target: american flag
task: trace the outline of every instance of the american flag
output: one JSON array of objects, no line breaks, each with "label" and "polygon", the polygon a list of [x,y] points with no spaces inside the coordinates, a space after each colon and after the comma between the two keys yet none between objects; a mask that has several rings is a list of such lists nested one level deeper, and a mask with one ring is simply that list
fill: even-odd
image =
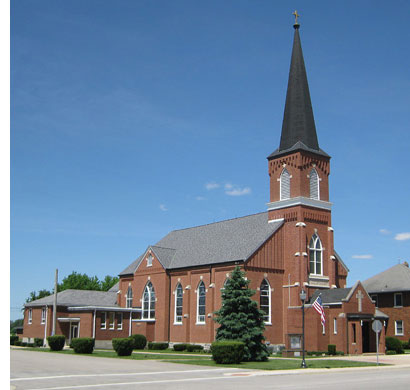
[{"label": "american flag", "polygon": [[325,326],[325,313],[322,304],[322,300],[320,295],[319,295],[313,304],[314,309],[320,314],[322,326]]}]

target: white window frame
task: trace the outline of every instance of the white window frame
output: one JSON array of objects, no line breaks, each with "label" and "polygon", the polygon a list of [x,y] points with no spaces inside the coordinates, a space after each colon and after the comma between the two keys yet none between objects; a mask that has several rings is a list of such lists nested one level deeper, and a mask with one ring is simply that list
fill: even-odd
[{"label": "white window frame", "polygon": [[[319,236],[316,232],[312,237],[310,241],[308,246],[309,258],[309,273],[313,275],[323,276],[323,246]],[[317,272],[317,267],[319,262],[320,264],[320,273]],[[317,261],[317,257],[319,253],[320,255],[320,262]],[[320,246],[320,248],[316,248],[317,242],[319,242]],[[312,262],[314,267],[313,272],[312,271],[311,266]],[[311,257],[313,251],[313,261],[312,261]]]},{"label": "white window frame", "polygon": [[[143,291],[142,300],[142,314],[141,319],[146,320],[153,320],[155,319],[155,306],[156,299],[155,290],[153,284],[149,281],[146,285]],[[147,292],[148,300],[146,300],[144,298]],[[152,316],[151,317],[151,313],[153,307],[154,315]],[[145,314],[146,310],[148,314],[148,316],[145,315]],[[145,308],[147,307],[147,310]]]},{"label": "white window frame", "polygon": [[[394,307],[403,307],[403,294],[401,293],[394,293]],[[397,305],[397,297],[400,296],[401,305]]]},{"label": "white window frame", "polygon": [[41,315],[41,324],[45,324],[46,320],[46,308],[44,308],[46,307],[42,308]]},{"label": "white window frame", "polygon": [[32,324],[32,310],[30,307],[28,310],[28,324]]},{"label": "white window frame", "polygon": [[[279,179],[280,187],[280,200],[286,200],[291,198],[291,187],[290,182],[291,176],[289,172],[286,168],[283,168]],[[287,197],[283,192],[284,186],[283,187],[284,180],[288,180],[288,187],[289,193]]]},{"label": "white window frame", "polygon": [[[100,329],[104,330],[108,327],[106,326],[107,324],[107,313],[105,312],[101,312],[101,322]],[[103,320],[104,318],[104,322]]]},{"label": "white window frame", "polygon": [[337,324],[337,319],[335,316],[333,323],[333,333],[336,334],[338,333]]},{"label": "white window frame", "polygon": [[117,330],[122,330],[123,328],[123,314],[124,313],[120,312],[117,320]]},{"label": "white window frame", "polygon": [[206,323],[206,314],[200,314],[199,312],[200,310],[200,304],[199,306],[200,298],[200,289],[202,289],[203,287],[204,292],[203,297],[204,295],[205,304],[204,302],[205,313],[206,313],[206,290],[204,282],[201,280],[198,285],[197,290],[197,309],[196,324],[198,325],[202,325]]},{"label": "white window frame", "polygon": [[[174,323],[175,325],[179,325],[182,324],[183,312],[183,289],[181,284],[179,283],[178,283],[175,289],[174,294],[175,294],[174,301]],[[178,306],[178,292],[179,290],[181,295],[180,297],[182,301],[182,302],[181,306]],[[181,314],[179,315],[177,314],[178,308],[181,308]],[[180,290],[177,289],[181,288],[180,289]]]},{"label": "white window frame", "polygon": [[[395,323],[395,335],[398,336],[403,336],[404,334],[404,321],[400,320],[396,320]],[[399,332],[398,327],[398,323],[401,323],[401,332]]]},{"label": "white window frame", "polygon": [[[268,297],[268,311],[264,316],[264,322],[266,325],[270,325],[272,324],[271,311],[271,289],[269,281],[267,279],[263,279],[260,286],[260,308],[262,308],[261,304],[261,300],[262,296],[267,297]],[[262,290],[262,285],[265,281],[268,287],[267,294],[268,295],[262,295],[262,291],[266,291],[264,290]],[[267,320],[266,318],[267,316]]]},{"label": "white window frame", "polygon": [[108,318],[109,324],[109,330],[114,330],[115,328],[115,312],[109,312]]}]

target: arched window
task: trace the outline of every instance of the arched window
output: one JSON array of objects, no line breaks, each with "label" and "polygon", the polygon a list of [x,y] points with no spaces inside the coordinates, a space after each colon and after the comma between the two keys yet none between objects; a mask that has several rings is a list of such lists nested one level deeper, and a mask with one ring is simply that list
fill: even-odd
[{"label": "arched window", "polygon": [[264,316],[263,316],[265,324],[266,323],[271,323],[271,289],[269,284],[267,280],[265,279],[261,282],[260,289],[260,309],[264,312]]},{"label": "arched window", "polygon": [[315,168],[313,168],[310,172],[309,178],[310,180],[310,198],[315,199],[320,199],[319,182],[319,177],[317,172]]},{"label": "arched window", "polygon": [[143,296],[143,302],[142,319],[155,319],[155,290],[151,282],[149,281],[145,287],[144,289]]},{"label": "arched window", "polygon": [[322,262],[322,253],[323,249],[322,246],[321,241],[318,235],[315,233],[312,237],[309,244],[309,263],[310,273],[313,274],[318,275],[322,275],[323,271]]},{"label": "arched window", "polygon": [[133,294],[131,286],[129,286],[127,291],[126,298],[126,306],[127,308],[131,308],[132,307],[133,299]]},{"label": "arched window", "polygon": [[174,319],[174,323],[182,323],[183,309],[183,291],[182,287],[180,283],[178,283],[176,288],[175,291],[175,308]]},{"label": "arched window", "polygon": [[280,200],[285,200],[290,198],[290,175],[286,168],[284,168],[280,176]]},{"label": "arched window", "polygon": [[197,292],[197,323],[205,323],[206,300],[206,292],[205,285],[202,280],[198,285]]}]

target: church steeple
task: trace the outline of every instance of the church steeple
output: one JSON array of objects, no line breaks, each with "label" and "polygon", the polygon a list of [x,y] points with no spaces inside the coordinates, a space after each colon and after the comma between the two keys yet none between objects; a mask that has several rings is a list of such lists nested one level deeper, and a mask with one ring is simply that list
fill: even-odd
[{"label": "church steeple", "polygon": [[296,19],[294,26],[295,29],[288,84],[281,136],[279,148],[268,157],[269,160],[278,156],[301,149],[327,156],[319,147],[310,95],[299,32],[300,25],[298,24]]}]

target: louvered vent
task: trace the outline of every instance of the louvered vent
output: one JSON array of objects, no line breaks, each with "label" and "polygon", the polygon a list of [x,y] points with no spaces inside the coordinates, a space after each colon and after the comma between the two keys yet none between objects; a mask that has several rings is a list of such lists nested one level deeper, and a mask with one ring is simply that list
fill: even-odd
[{"label": "louvered vent", "polygon": [[280,200],[285,200],[290,198],[290,175],[286,168],[282,171],[280,178]]},{"label": "louvered vent", "polygon": [[310,198],[315,199],[319,199],[319,178],[316,170],[314,169],[312,169],[310,173]]}]

